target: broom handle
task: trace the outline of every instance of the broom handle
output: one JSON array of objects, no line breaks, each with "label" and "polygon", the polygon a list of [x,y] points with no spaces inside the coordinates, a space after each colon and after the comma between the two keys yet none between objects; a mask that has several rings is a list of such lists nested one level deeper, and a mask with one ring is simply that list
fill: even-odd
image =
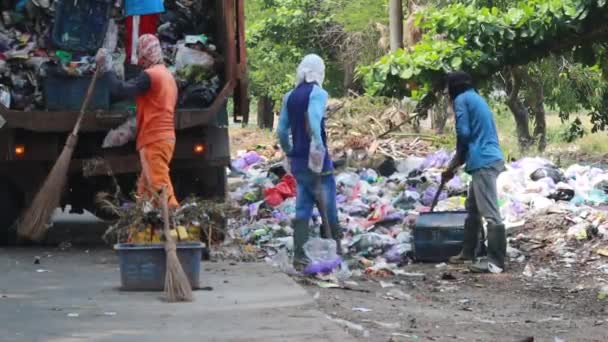
[{"label": "broom handle", "polygon": [[434,197],[431,205],[430,212],[433,212],[438,202],[439,197],[445,185],[445,181],[443,180],[442,180],[438,188]]},{"label": "broom handle", "polygon": [[100,73],[100,69],[101,68],[97,67],[93,75],[91,80],[84,100],[81,107],[80,112],[72,132],[72,136],[77,136],[80,129],[83,118],[91,98],[95,88],[96,82]]}]

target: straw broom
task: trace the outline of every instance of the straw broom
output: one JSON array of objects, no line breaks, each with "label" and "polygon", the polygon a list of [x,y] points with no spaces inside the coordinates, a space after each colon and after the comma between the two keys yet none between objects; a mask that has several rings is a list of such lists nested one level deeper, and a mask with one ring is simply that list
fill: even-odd
[{"label": "straw broom", "polygon": [[96,82],[99,75],[99,68],[97,68],[91,80],[77,120],[73,129],[67,140],[65,145],[60,155],[33,201],[31,205],[23,215],[18,226],[18,234],[23,237],[36,241],[42,239],[49,227],[49,222],[54,210],[59,207],[63,191],[67,181],[68,171],[74,150],[78,141],[78,135],[84,115],[95,87]]},{"label": "straw broom", "polygon": [[161,198],[162,212],[164,224],[165,245],[166,259],[166,265],[165,286],[164,291],[167,301],[172,302],[188,302],[193,301],[193,294],[191,284],[182,267],[177,255],[177,248],[176,243],[170,233],[170,228],[168,202],[168,196],[165,188],[162,189]]}]

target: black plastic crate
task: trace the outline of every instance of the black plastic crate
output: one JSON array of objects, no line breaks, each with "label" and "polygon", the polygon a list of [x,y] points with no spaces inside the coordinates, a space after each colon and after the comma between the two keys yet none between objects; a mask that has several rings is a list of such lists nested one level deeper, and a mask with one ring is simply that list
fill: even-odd
[{"label": "black plastic crate", "polygon": [[[69,111],[73,110],[76,111],[80,110],[88,89],[92,76],[83,76],[79,77],[65,76],[48,76],[44,82],[44,93],[46,109],[55,111],[64,110]],[[110,108],[110,91],[108,83],[105,78],[99,78],[96,82],[95,88],[87,109],[90,110],[106,110]]]}]

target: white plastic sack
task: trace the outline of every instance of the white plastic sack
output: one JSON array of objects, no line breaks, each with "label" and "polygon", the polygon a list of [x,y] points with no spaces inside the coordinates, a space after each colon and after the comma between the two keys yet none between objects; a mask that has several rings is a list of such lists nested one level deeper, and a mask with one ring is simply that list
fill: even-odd
[{"label": "white plastic sack", "polygon": [[192,49],[189,48],[183,44],[180,44],[178,47],[176,57],[176,70],[179,71],[189,65],[200,65],[208,68],[212,68],[214,64],[214,60],[212,56],[205,52]]},{"label": "white plastic sack", "polygon": [[11,98],[10,92],[8,88],[9,87],[3,86],[5,85],[0,85],[0,104],[7,108],[10,108]]},{"label": "white plastic sack", "polygon": [[103,143],[102,148],[109,148],[122,146],[135,139],[136,133],[136,119],[135,117],[128,120],[115,129],[112,129],[106,136]]},{"label": "white plastic sack", "polygon": [[111,53],[112,53],[116,50],[118,39],[118,27],[113,19],[110,19],[108,23],[108,27],[106,33],[105,39],[103,44],[103,48],[107,50]]},{"label": "white plastic sack", "polygon": [[325,158],[326,150],[322,144],[316,144],[311,141],[309,155],[309,161],[308,166],[313,173],[319,174],[323,171],[323,167]]}]

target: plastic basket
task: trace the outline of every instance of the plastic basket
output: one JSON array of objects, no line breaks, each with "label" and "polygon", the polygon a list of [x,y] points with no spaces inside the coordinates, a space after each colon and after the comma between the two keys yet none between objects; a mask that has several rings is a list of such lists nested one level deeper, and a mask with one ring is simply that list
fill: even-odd
[{"label": "plastic basket", "polygon": [[[67,76],[49,76],[44,79],[44,93],[46,109],[56,111],[65,110],[76,111],[80,110],[90,83],[92,76],[83,76],[79,77]],[[96,82],[95,88],[87,109],[90,110],[107,110],[110,106],[110,91],[108,83],[105,78],[99,78]]]},{"label": "plastic basket", "polygon": [[[166,266],[166,260],[164,244],[118,244],[113,247],[117,253],[119,260],[121,279],[121,289],[126,290],[160,291],[164,289]],[[181,243],[177,244],[177,253],[181,264],[190,282],[193,289],[199,288],[200,269],[202,253],[205,245],[199,242],[194,242],[190,243]]]}]

